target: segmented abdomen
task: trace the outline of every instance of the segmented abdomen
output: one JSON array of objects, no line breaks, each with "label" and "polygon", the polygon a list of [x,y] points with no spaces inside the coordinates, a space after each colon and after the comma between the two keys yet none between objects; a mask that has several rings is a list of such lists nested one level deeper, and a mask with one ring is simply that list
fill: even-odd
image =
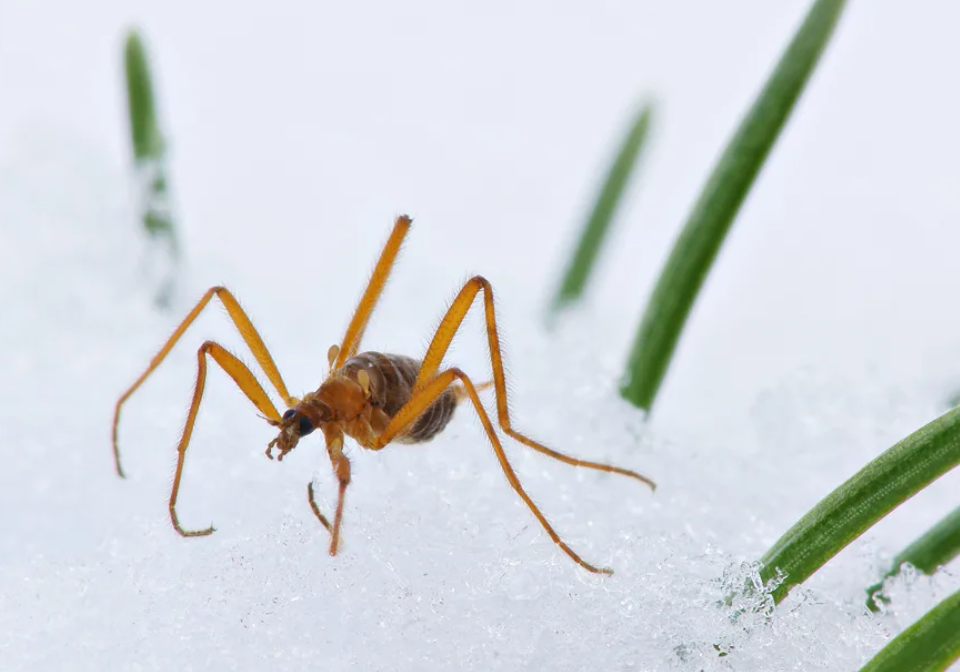
[{"label": "segmented abdomen", "polygon": [[[381,407],[391,419],[409,401],[422,362],[410,357],[369,351],[356,355],[345,362],[343,368],[353,379],[360,368],[367,370],[371,384],[371,402]],[[395,441],[401,443],[419,443],[429,441],[446,427],[453,415],[457,404],[457,394],[453,388],[447,388]]]}]

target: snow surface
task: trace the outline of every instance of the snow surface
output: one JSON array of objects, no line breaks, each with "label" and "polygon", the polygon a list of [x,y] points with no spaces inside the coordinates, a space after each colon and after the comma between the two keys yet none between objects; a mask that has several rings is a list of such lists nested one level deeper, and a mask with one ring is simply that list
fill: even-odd
[{"label": "snow surface", "polygon": [[[34,2],[4,4],[0,30],[0,424],[5,454],[0,479],[0,670],[449,670],[856,670],[895,634],[960,586],[957,562],[932,578],[907,576],[893,582],[888,613],[866,614],[863,593],[904,545],[957,505],[958,475],[951,473],[863,536],[775,610],[758,600],[736,617],[716,602],[755,575],[754,561],[805,511],[879,452],[942,412],[960,383],[960,322],[955,311],[960,97],[951,85],[960,47],[953,34],[960,9],[940,3],[852,2],[815,78],[748,201],[694,313],[650,425],[616,396],[616,381],[649,286],[714,158],[804,11],[807,2],[493,2],[469,8],[441,3]],[[497,290],[516,425],[560,450],[636,468],[659,482],[656,494],[623,478],[573,470],[511,444],[507,449],[529,491],[574,549],[617,572],[606,579],[582,572],[553,545],[505,481],[475,419],[465,410],[433,444],[367,453],[353,446],[354,481],[347,497],[344,552],[334,559],[306,503],[305,484],[315,478],[322,507],[330,511],[336,491],[320,441],[306,441],[280,465],[262,456],[272,433],[220,371],[211,372],[178,509],[185,526],[219,526],[210,539],[180,539],[165,514],[177,443],[195,373],[195,347],[214,337],[248,360],[221,309],[210,310],[127,408],[120,433],[130,479],[114,476],[108,434],[113,404],[204,289],[221,281],[233,289],[258,325],[294,393],[316,387],[395,214],[413,214],[415,226],[368,336],[369,348],[417,354],[461,280],[482,271]],[[119,56],[123,28],[133,21],[145,26],[172,151],[171,177],[188,260],[173,311],[156,312],[130,199]],[[540,314],[614,141],[641,93],[660,101],[652,145],[588,304],[547,335]],[[450,359],[482,379],[487,371],[480,320],[472,316]]]}]

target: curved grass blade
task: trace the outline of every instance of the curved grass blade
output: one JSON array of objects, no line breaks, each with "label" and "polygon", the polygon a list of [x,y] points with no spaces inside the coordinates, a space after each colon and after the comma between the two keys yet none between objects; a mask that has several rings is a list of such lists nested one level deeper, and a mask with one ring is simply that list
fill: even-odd
[{"label": "curved grass blade", "polygon": [[127,36],[124,51],[124,58],[128,100],[128,110],[133,152],[136,161],[140,162],[152,159],[161,159],[163,152],[163,140],[158,128],[154,93],[148,58],[139,33],[135,30],[130,30]]},{"label": "curved grass blade", "polygon": [[900,553],[894,560],[890,571],[886,573],[882,580],[867,589],[868,597],[866,606],[873,611],[879,611],[877,600],[888,601],[882,592],[884,580],[900,573],[903,564],[908,563],[924,574],[930,575],[936,572],[939,567],[945,565],[960,554],[960,507],[958,507]]},{"label": "curved grass blade", "polygon": [[155,303],[162,307],[169,307],[175,284],[175,270],[179,256],[179,248],[169,198],[164,139],[159,127],[156,109],[156,102],[148,58],[139,34],[135,29],[127,33],[124,49],[124,61],[127,89],[128,114],[130,122],[131,141],[140,199],[141,220],[148,235],[165,248],[157,251],[159,258],[155,259],[163,268]]},{"label": "curved grass blade", "polygon": [[821,501],[784,534],[762,558],[761,578],[765,584],[781,572],[787,577],[772,593],[775,601],[779,603],[793,586],[801,584],[838,552],[898,506],[945,473],[960,463],[960,407],[946,413],[908,436],[883,453]]},{"label": "curved grass blade", "polygon": [[629,357],[621,389],[623,397],[638,407],[650,411],[690,310],[723,241],[742,203],[793,108],[831,35],[845,4],[845,0],[817,0],[726,148],[697,201],[662,271],[647,305]]},{"label": "curved grass blade", "polygon": [[551,305],[551,312],[556,313],[564,307],[575,302],[581,297],[590,274],[634,168],[639,154],[644,145],[652,112],[652,107],[649,103],[644,105],[636,116],[606,176],[590,215],[584,226],[576,249],[567,266],[563,278]]},{"label": "curved grass blade", "polygon": [[861,669],[860,672],[941,672],[949,667],[960,658],[960,590],[942,602],[895,638]]}]

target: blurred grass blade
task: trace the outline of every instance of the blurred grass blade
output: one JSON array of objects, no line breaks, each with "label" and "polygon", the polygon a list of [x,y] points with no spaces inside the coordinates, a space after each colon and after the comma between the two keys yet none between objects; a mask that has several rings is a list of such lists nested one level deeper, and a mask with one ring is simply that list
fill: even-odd
[{"label": "blurred grass blade", "polygon": [[629,357],[621,389],[622,395],[635,406],[650,411],[690,310],[729,229],[754,180],[790,114],[834,29],[846,0],[817,0],[726,148],[703,190],[677,240],[648,302]]},{"label": "blurred grass blade", "polygon": [[163,143],[158,127],[154,93],[148,60],[141,37],[136,30],[131,30],[127,36],[124,53],[128,100],[128,111],[134,156],[137,163],[152,159],[161,159],[163,151]]},{"label": "blurred grass blade", "polygon": [[929,484],[960,463],[960,407],[950,411],[916,431],[883,453],[821,501],[777,541],[762,559],[761,579],[766,583],[778,575],[778,570],[786,574],[786,578],[772,593],[776,602],[780,602],[793,586],[801,584],[838,552],[898,506]]},{"label": "blurred grass blade", "polygon": [[960,657],[960,590],[949,597],[896,637],[862,668],[859,672],[940,672],[946,669]]},{"label": "blurred grass blade", "polygon": [[644,105],[635,118],[606,177],[590,215],[583,228],[578,245],[566,269],[561,283],[551,305],[551,311],[555,313],[567,305],[575,302],[581,297],[590,274],[634,168],[639,154],[644,145],[652,112],[652,107],[649,103]]},{"label": "blurred grass blade", "polygon": [[899,574],[902,564],[908,563],[924,574],[930,575],[936,572],[939,567],[945,565],[960,554],[960,507],[957,508],[899,554],[894,560],[890,570],[881,581],[867,589],[868,596],[867,605],[872,611],[878,611],[877,599],[886,600],[882,593],[883,583],[885,579]]},{"label": "blurred grass blade", "polygon": [[127,34],[124,51],[124,60],[127,88],[128,113],[142,223],[148,235],[163,246],[156,261],[162,266],[160,284],[156,297],[157,305],[168,307],[174,289],[175,271],[179,256],[179,248],[169,199],[164,137],[160,129],[156,109],[156,101],[148,59],[141,37],[135,29]]}]

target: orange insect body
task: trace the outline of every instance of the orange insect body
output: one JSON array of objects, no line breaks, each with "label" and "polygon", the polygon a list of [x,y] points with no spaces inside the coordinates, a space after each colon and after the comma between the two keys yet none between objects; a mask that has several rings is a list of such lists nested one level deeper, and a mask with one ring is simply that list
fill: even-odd
[{"label": "orange insect body", "polygon": [[[537,506],[526,493],[505,454],[494,426],[477,393],[488,386],[495,387],[498,423],[503,432],[524,445],[567,464],[625,475],[655,488],[654,483],[638,473],[610,465],[577,459],[546,447],[512,428],[507,407],[506,387],[491,286],[485,279],[477,275],[466,283],[446,313],[422,361],[399,355],[358,351],[362,336],[411,223],[407,216],[398,218],[340,346],[333,345],[328,352],[330,372],[318,389],[298,399],[290,395],[267,348],[255,328],[232,294],[222,286],[209,289],[170,337],[148,367],[116,403],[113,427],[113,445],[117,473],[123,476],[117,439],[121,407],[162,361],[215,294],[220,299],[248,347],[288,409],[281,415],[251,371],[237,358],[212,340],[199,347],[197,382],[178,450],[177,465],[168,508],[175,530],[184,537],[210,535],[215,529],[185,530],[175,512],[185,457],[205,386],[207,357],[211,357],[233,380],[279,434],[269,443],[265,454],[272,459],[276,447],[279,460],[296,447],[301,438],[320,429],[339,487],[334,522],[330,523],[316,505],[312,481],[308,486],[308,501],[317,518],[331,534],[330,554],[338,552],[345,491],[350,481],[350,462],[342,452],[345,434],[365,448],[377,451],[392,443],[422,443],[430,440],[445,428],[459,403],[468,399],[476,411],[508,481],[554,541],[570,558],[591,572],[611,574],[612,570],[596,567],[582,560],[558,535]],[[440,369],[441,362],[477,294],[483,292],[487,336],[494,380],[478,386],[459,368]]]},{"label": "orange insect body", "polygon": [[[316,392],[307,394],[296,406],[285,413],[286,418],[276,425],[281,428],[281,435],[268,446],[268,457],[274,444],[280,449],[279,459],[295,447],[299,438],[322,426],[327,427],[336,422],[340,430],[366,448],[377,449],[376,438],[385,431],[390,421],[412,398],[417,375],[422,363],[407,356],[374,352],[364,352],[348,360],[342,368],[331,373]],[[449,387],[409,426],[393,439],[395,443],[422,443],[430,440],[444,429],[452,417],[459,399],[463,396],[462,388]],[[338,349],[331,348],[331,362],[335,359]]]}]

